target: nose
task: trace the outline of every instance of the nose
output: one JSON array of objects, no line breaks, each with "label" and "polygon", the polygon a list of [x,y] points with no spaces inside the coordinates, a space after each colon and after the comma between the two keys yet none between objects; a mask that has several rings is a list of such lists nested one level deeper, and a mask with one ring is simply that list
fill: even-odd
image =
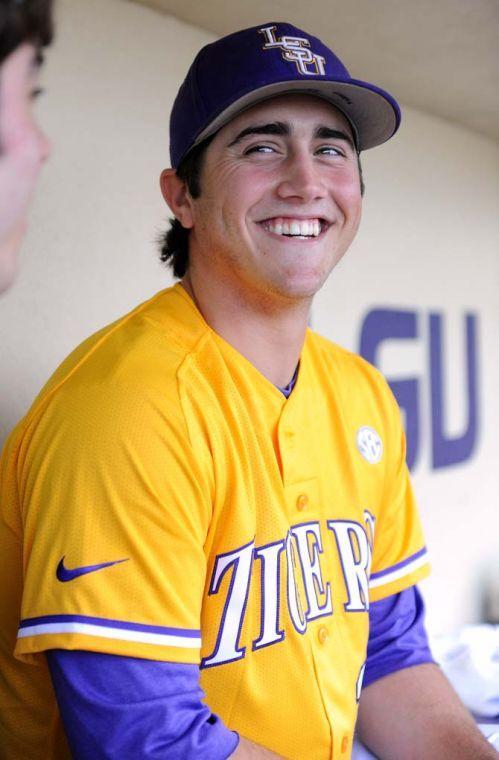
[{"label": "nose", "polygon": [[300,152],[289,156],[284,168],[282,177],[279,183],[277,191],[280,198],[288,200],[295,198],[300,201],[305,202],[310,202],[325,197],[325,187],[320,169],[314,161],[314,157],[307,152]]},{"label": "nose", "polygon": [[44,131],[39,127],[37,129],[37,147],[40,163],[44,163],[49,157],[51,152],[51,143]]}]

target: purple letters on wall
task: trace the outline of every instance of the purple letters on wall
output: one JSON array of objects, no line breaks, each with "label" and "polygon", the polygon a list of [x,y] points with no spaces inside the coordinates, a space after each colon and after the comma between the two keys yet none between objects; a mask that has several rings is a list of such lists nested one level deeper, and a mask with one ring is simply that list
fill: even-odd
[{"label": "purple letters on wall", "polygon": [[[444,371],[443,336],[445,319],[441,313],[431,313],[428,318],[429,326],[428,367],[422,369],[429,381],[431,445],[431,459],[433,470],[461,463],[471,458],[476,447],[479,429],[479,391],[478,382],[477,331],[478,319],[475,314],[465,314],[463,319],[466,345],[466,365],[451,380],[455,387],[462,390],[466,398],[467,420],[465,429],[460,435],[452,437],[445,432],[445,417],[446,409],[445,398],[446,380]],[[382,344],[390,340],[419,340],[418,322],[425,317],[417,312],[378,308],[369,311],[363,321],[361,329],[359,353],[372,364],[378,367],[379,351]],[[420,452],[421,442],[421,419],[426,410],[421,409],[420,391],[422,377],[388,381],[401,408],[405,413],[407,445],[407,462],[410,469],[415,468]]]}]

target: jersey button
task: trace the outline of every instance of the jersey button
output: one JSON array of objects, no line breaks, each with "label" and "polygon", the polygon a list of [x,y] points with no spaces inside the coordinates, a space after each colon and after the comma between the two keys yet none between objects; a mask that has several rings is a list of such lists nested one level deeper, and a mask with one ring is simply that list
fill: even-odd
[{"label": "jersey button", "polygon": [[328,639],[329,637],[329,633],[327,627],[323,626],[321,626],[318,631],[318,639],[320,643],[320,644],[324,645]]},{"label": "jersey button", "polygon": [[303,494],[299,495],[296,502],[296,506],[299,511],[301,511],[306,508],[309,502],[309,498],[306,494]]}]

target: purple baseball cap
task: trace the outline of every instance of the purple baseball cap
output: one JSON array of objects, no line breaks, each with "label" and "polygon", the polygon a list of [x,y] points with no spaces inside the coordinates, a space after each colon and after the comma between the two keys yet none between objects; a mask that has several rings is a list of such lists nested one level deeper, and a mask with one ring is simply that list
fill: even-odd
[{"label": "purple baseball cap", "polygon": [[399,105],[390,94],[372,84],[352,78],[339,58],[319,39],[285,22],[274,22],[245,29],[226,36],[202,48],[192,64],[174,102],[170,120],[170,146],[171,166],[176,169],[190,150],[230,121],[239,113],[264,100],[286,93],[303,93],[319,97],[329,102],[341,111],[351,124],[359,151],[379,145],[392,137],[399,127],[401,117]]}]

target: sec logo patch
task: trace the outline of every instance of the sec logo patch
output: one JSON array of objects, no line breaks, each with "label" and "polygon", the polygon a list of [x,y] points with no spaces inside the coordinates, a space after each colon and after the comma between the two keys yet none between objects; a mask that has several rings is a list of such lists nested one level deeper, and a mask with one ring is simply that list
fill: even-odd
[{"label": "sec logo patch", "polygon": [[371,464],[379,463],[382,457],[383,451],[383,443],[378,433],[372,428],[368,426],[363,426],[357,431],[356,440],[358,450],[365,460]]}]

